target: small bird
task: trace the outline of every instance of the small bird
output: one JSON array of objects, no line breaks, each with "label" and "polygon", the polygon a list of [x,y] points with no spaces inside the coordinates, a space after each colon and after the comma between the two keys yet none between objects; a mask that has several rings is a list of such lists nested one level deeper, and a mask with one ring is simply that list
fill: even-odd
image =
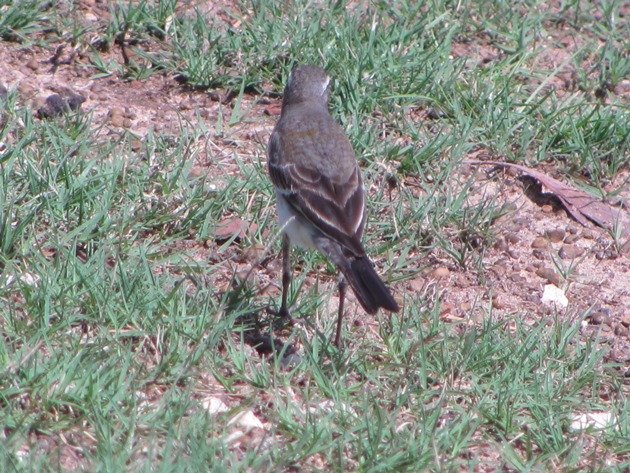
[{"label": "small bird", "polygon": [[284,91],[281,115],[270,137],[268,148],[268,170],[276,191],[276,199],[279,221],[283,231],[282,253],[283,257],[282,300],[278,316],[290,318],[287,302],[288,292],[291,281],[290,246],[294,245],[307,249],[316,248],[333,263],[341,273],[338,281],[339,301],[335,345],[339,346],[346,291],[348,282],[365,312],[373,315],[380,307],[396,313],[400,308],[388,288],[377,274],[361,243],[366,218],[364,193],[361,174],[352,146],[341,128],[328,113],[328,102],[331,79],[322,68],[310,65],[297,65],[292,69]]}]

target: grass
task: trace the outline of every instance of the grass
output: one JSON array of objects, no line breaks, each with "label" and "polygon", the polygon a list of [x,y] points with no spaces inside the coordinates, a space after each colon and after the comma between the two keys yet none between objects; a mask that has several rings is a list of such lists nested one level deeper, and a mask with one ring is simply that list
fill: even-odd
[{"label": "grass", "polygon": [[[236,2],[228,17],[217,17],[172,0],[112,4],[109,16],[87,25],[69,1],[54,9],[44,2],[1,2],[0,38],[50,48],[69,40],[88,51],[95,78],[109,75],[132,82],[160,74],[175,76],[191,90],[219,89],[232,93],[234,110],[183,126],[174,137],[149,132],[138,150],[131,134],[111,135],[87,113],[70,113],[51,120],[38,120],[14,90],[0,104],[0,210],[0,471],[244,471],[481,471],[625,471],[630,465],[628,389],[618,367],[606,360],[607,346],[579,334],[589,310],[532,319],[526,308],[498,317],[489,301],[480,300],[463,319],[444,317],[442,292],[448,283],[405,294],[402,313],[370,319],[351,313],[343,351],[329,345],[335,319],[328,307],[333,270],[319,255],[301,252],[292,297],[304,326],[280,333],[299,350],[291,366],[281,355],[261,357],[247,342],[247,319],[278,302],[275,293],[263,296],[242,274],[252,266],[249,248],[278,248],[271,189],[264,166],[264,145],[236,149],[228,166],[214,166],[212,178],[193,172],[198,161],[219,159],[203,142],[228,137],[237,126],[248,126],[250,97],[278,95],[294,60],[323,64],[336,79],[331,110],[345,128],[362,163],[371,199],[367,242],[385,277],[401,286],[438,260],[484,280],[484,257],[497,238],[494,223],[514,209],[490,194],[474,201],[476,178],[460,173],[460,161],[478,150],[530,165],[542,163],[600,190],[628,169],[629,113],[627,100],[612,92],[630,72],[624,44],[628,21],[619,17],[620,2],[565,2],[550,10],[544,2],[446,1],[343,4]],[[566,79],[562,65],[544,68],[537,62],[546,49],[560,46],[559,24],[578,42],[561,63],[574,66],[578,76]],[[214,242],[214,232],[226,217],[236,215],[259,226],[240,241]],[[610,413],[610,424],[582,429],[571,427],[577,414]],[[453,46],[483,45],[494,58],[486,63],[473,47],[470,59],[452,57]],[[280,274],[264,257],[254,268],[260,284]],[[249,430],[235,416],[252,412],[265,426]],[[385,175],[415,182],[389,192]],[[557,93],[548,88],[558,77],[575,82]],[[226,409],[215,413],[207,406],[220,399]],[[132,61],[118,54],[124,42]]]},{"label": "grass", "polygon": [[0,19],[0,39],[10,41],[15,41],[27,39],[29,35],[41,31],[43,26],[47,19],[47,15],[43,12],[49,7],[45,2],[38,0],[16,2],[4,0],[0,2],[0,8],[2,11],[2,16]]}]

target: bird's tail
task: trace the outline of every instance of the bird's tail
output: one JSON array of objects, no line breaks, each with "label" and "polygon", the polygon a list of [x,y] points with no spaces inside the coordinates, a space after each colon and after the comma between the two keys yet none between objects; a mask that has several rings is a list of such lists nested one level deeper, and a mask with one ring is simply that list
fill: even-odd
[{"label": "bird's tail", "polygon": [[346,264],[339,266],[361,305],[367,313],[374,314],[381,307],[389,311],[398,312],[399,308],[389,289],[380,278],[374,269],[370,260],[365,256],[351,260],[346,260]]}]

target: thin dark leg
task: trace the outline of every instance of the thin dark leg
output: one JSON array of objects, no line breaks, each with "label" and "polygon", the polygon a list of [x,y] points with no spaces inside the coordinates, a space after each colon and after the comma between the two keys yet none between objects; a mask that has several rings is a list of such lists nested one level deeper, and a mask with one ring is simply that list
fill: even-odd
[{"label": "thin dark leg", "polygon": [[282,276],[282,297],[281,306],[278,315],[284,319],[291,319],[287,305],[288,294],[290,289],[291,279],[290,248],[289,238],[285,235],[283,235],[282,248],[283,267]]},{"label": "thin dark leg", "polygon": [[339,303],[337,323],[335,339],[334,344],[337,348],[340,348],[342,322],[344,310],[345,296],[347,288],[347,282],[344,276],[341,275],[338,283],[339,295]]}]

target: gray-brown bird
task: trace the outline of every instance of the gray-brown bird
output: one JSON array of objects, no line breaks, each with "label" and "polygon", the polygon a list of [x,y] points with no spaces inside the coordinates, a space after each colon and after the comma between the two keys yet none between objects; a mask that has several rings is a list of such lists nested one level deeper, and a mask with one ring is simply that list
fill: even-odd
[{"label": "gray-brown bird", "polygon": [[271,135],[268,148],[268,169],[275,188],[279,221],[283,231],[283,291],[279,316],[290,317],[287,305],[288,292],[291,281],[290,244],[306,248],[315,248],[332,261],[341,273],[339,281],[339,301],[335,345],[339,346],[347,282],[366,312],[373,315],[380,307],[397,313],[399,307],[390,291],[377,274],[361,243],[362,236],[366,220],[364,191],[361,174],[352,146],[341,128],[330,115],[328,109],[330,78],[324,70],[316,66],[298,65],[292,71],[285,87],[280,118]]}]

